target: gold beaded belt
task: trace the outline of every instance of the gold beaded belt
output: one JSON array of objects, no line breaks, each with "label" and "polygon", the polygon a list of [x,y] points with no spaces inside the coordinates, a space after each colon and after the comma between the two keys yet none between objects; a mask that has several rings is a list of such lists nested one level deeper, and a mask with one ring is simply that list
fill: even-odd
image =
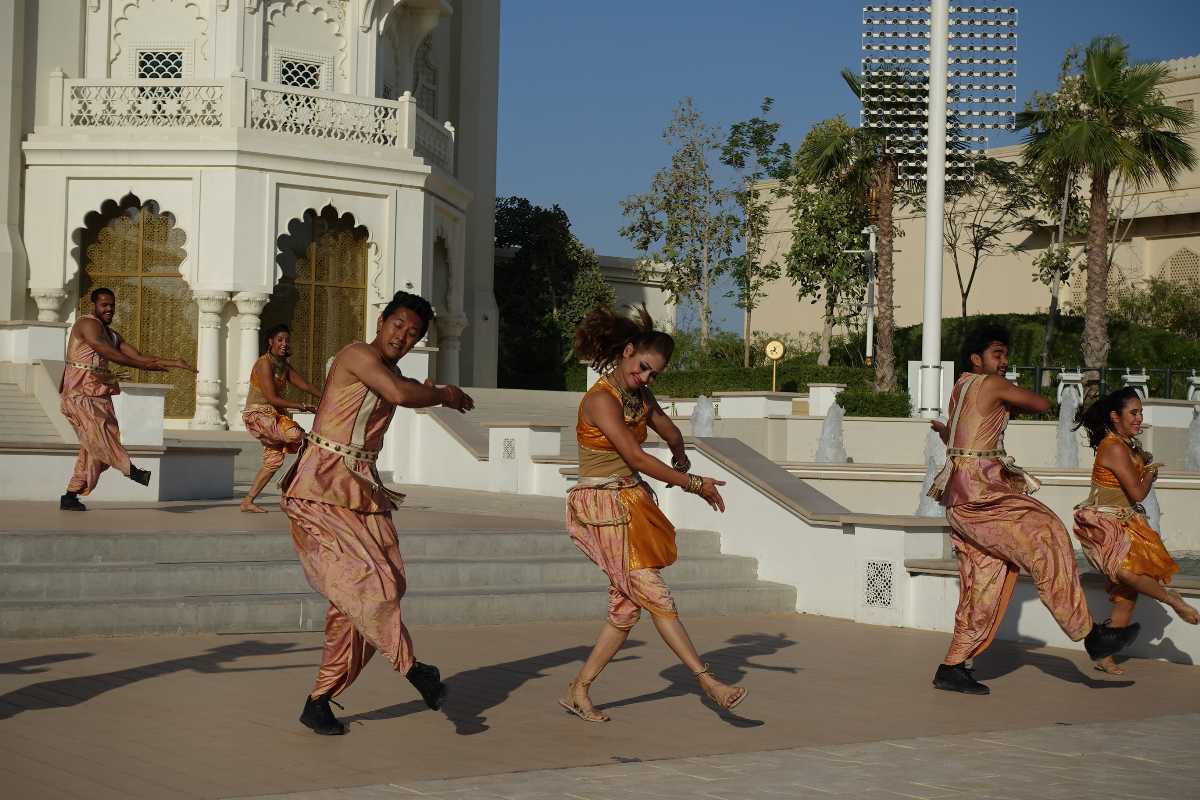
[{"label": "gold beaded belt", "polygon": [[316,446],[339,455],[350,457],[357,460],[373,463],[377,461],[380,450],[369,450],[351,445],[332,441],[310,431],[306,436],[308,442]]},{"label": "gold beaded belt", "polygon": [[946,452],[948,457],[953,457],[957,456],[981,458],[1003,458],[1007,456],[1006,452],[1003,448],[988,450],[976,450],[961,448],[947,448]]}]

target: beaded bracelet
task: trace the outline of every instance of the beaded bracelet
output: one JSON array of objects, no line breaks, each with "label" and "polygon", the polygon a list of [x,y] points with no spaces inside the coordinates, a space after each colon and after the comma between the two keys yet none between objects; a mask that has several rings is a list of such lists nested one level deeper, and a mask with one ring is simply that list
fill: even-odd
[{"label": "beaded bracelet", "polygon": [[700,494],[703,487],[703,479],[700,475],[688,474],[688,483],[683,487],[685,492],[693,494]]},{"label": "beaded bracelet", "polygon": [[689,459],[685,456],[673,459],[671,463],[672,468],[679,472],[687,474],[690,469],[691,464]]}]

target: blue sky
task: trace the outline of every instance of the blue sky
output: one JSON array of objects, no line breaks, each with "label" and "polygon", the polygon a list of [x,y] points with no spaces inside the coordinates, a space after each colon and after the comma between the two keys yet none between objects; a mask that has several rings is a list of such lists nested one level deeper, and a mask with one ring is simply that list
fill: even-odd
[{"label": "blue sky", "polygon": [[[799,0],[609,0],[599,3],[576,0],[502,0],[498,174],[498,195],[523,195],[538,205],[560,204],[570,216],[576,236],[603,255],[635,256],[632,246],[619,236],[621,198],[646,189],[655,171],[669,161],[669,150],[659,136],[679,98],[692,95],[707,121],[722,128],[755,114],[764,95],[775,98],[774,118],[782,122],[781,136],[795,145],[813,122],[842,112],[856,124],[858,107],[838,73],[843,66],[858,69],[863,2]],[[1037,0],[1016,5],[1020,8],[1017,96],[1021,104],[1034,90],[1052,88],[1064,49],[1102,34],[1117,33],[1129,43],[1135,60],[1156,60],[1200,54],[1200,1],[1186,0]],[[722,299],[715,308],[724,328],[740,330],[740,312]]]}]

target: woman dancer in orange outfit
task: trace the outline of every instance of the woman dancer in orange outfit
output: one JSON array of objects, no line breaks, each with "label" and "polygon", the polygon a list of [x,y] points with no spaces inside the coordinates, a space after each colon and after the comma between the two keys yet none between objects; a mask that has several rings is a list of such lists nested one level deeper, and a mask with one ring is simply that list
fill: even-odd
[{"label": "woman dancer in orange outfit", "polygon": [[255,499],[283,464],[286,453],[296,453],[304,438],[304,430],[289,417],[288,411],[315,412],[316,407],[309,403],[294,403],[283,398],[283,392],[289,383],[310,395],[319,398],[320,392],[308,383],[288,361],[291,352],[289,326],[280,323],[267,331],[268,352],[256,359],[251,371],[250,384],[242,417],[246,430],[264,445],[263,463],[250,489],[240,505],[242,512],[263,513],[267,511],[254,503]]},{"label": "woman dancer in orange outfit", "polygon": [[[1137,439],[1142,427],[1142,402],[1136,390],[1127,387],[1103,397],[1081,413],[1077,426],[1086,429],[1090,446],[1096,451],[1090,496],[1074,510],[1074,530],[1090,563],[1109,579],[1109,593],[1113,608],[1111,626],[1117,628],[1129,626],[1138,595],[1145,594],[1173,608],[1182,620],[1190,624],[1200,623],[1200,614],[1177,593],[1165,587],[1179,567],[1165,548],[1159,534],[1148,523],[1141,502],[1150,492],[1160,469]],[[1098,670],[1119,675],[1125,673],[1110,656],[1095,663]]]},{"label": "woman dancer in orange outfit", "polygon": [[[717,487],[724,482],[687,473],[690,466],[679,430],[658,405],[648,387],[668,365],[675,343],[668,334],[655,331],[649,314],[642,308],[636,321],[604,307],[589,314],[575,333],[575,351],[604,376],[586,393],[578,412],[577,435],[580,451],[580,480],[567,496],[567,526],[577,547],[604,571],[610,581],[608,618],[592,651],[559,705],[588,722],[606,722],[610,718],[596,710],[589,697],[589,687],[624,643],[643,608],[650,612],[660,636],[698,679],[705,694],[720,707],[730,710],[744,699],[747,690],[721,683],[701,660],[678,616],[675,602],[659,571],[676,560],[675,529],[659,508],[643,474],[698,495],[720,512],[725,505]],[[650,427],[670,446],[674,461],[670,467],[641,448]]]}]

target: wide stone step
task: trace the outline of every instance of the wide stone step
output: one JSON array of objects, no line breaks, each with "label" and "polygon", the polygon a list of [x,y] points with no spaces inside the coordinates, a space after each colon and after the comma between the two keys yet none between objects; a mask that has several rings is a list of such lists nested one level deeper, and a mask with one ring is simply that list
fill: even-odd
[{"label": "wide stone step", "polygon": [[[224,596],[114,599],[101,601],[0,601],[0,638],[25,638],[129,634],[285,632],[322,629],[327,604],[320,595],[305,593]],[[602,621],[607,611],[607,591],[602,585],[545,587],[532,592],[524,587],[478,587],[468,590],[411,589],[403,601],[405,621],[411,624],[502,624],[593,619]],[[672,591],[684,618],[711,615],[777,613],[795,611],[795,590],[788,586],[764,582],[704,583],[673,582]]]},{"label": "wide stone step", "polygon": [[[247,594],[306,593],[310,590],[299,562],[294,557],[289,560],[161,564],[90,564],[0,565],[0,600],[101,600],[136,597],[207,596]],[[405,560],[409,586],[424,589],[457,589],[487,593],[487,587],[505,586],[522,587],[531,591],[559,586],[588,585],[604,586],[607,582],[600,571],[580,553],[550,557],[493,557],[489,559],[410,557]],[[666,571],[668,581],[728,583],[733,582],[753,582],[757,576],[756,562],[749,558],[729,556],[684,557]]]},{"label": "wide stone step", "polygon": [[[105,532],[10,531],[0,533],[0,565],[87,563],[102,564],[269,561],[287,561],[296,559],[290,534],[286,532],[193,531]],[[492,557],[578,555],[578,551],[564,530],[548,528],[543,530],[482,529],[472,530],[399,530],[400,551],[405,558],[437,557],[487,558]],[[716,532],[684,530],[678,532],[677,541],[681,556],[719,555],[721,538]]]}]

